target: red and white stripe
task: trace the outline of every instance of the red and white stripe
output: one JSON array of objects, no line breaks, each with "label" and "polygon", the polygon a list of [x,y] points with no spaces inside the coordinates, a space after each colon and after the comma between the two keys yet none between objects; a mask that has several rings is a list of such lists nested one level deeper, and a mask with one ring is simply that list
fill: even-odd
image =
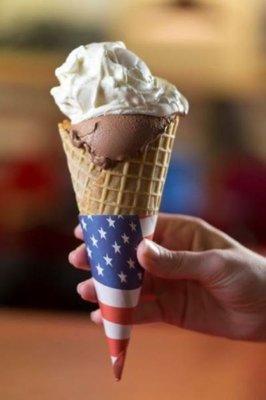
[{"label": "red and white stripe", "polygon": [[[117,379],[120,379],[121,377],[125,355],[129,340],[132,327],[134,310],[135,310],[138,304],[141,290],[141,288],[130,290],[122,290],[108,287],[94,279],[94,283],[102,315],[104,328],[107,339],[110,354],[115,374]],[[147,238],[152,239],[157,221],[157,216],[150,216],[146,217],[140,218],[140,222],[143,238]]]}]

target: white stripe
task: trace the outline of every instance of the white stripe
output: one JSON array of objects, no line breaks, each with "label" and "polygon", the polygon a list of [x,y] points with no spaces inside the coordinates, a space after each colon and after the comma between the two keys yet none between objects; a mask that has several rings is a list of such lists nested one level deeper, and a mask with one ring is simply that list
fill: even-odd
[{"label": "white stripe", "polygon": [[118,339],[116,340],[123,339],[128,339],[130,336],[130,334],[132,327],[128,325],[122,325],[108,321],[108,320],[103,319],[103,323],[106,336],[111,339]]},{"label": "white stripe", "polygon": [[111,356],[111,361],[113,365],[114,365],[118,358],[119,357],[113,356]]},{"label": "white stripe", "polygon": [[141,288],[130,290],[122,290],[108,287],[99,282],[95,279],[93,279],[98,299],[100,302],[109,306],[118,307],[122,307],[129,308],[136,307],[138,303]]},{"label": "white stripe", "polygon": [[144,238],[153,234],[154,233],[157,220],[157,215],[152,215],[154,216],[143,217],[145,218],[140,218],[140,222],[142,233],[142,234]]}]

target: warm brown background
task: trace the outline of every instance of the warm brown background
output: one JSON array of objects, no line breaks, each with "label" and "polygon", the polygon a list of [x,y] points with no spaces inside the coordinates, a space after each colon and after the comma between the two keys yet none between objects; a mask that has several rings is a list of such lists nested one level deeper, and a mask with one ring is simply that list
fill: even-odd
[{"label": "warm brown background", "polygon": [[182,331],[175,328],[156,324],[135,327],[132,338],[123,379],[118,383],[114,381],[103,335],[100,329],[89,323],[87,317],[70,316],[66,314],[29,313],[1,311],[0,315],[1,321],[1,333],[0,337],[1,359],[0,373],[1,377],[0,398],[7,400],[20,399],[48,400],[52,399],[75,400],[89,399],[94,400],[104,399],[109,400],[150,400],[173,399],[191,400],[203,398],[207,400],[264,400],[266,391],[265,371],[266,345],[235,342]]}]

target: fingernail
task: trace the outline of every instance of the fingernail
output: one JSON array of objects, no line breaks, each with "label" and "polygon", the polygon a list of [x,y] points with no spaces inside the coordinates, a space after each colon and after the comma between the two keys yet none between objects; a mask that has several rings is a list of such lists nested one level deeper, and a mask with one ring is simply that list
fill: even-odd
[{"label": "fingernail", "polygon": [[77,225],[74,229],[74,235],[77,235],[79,232],[79,225]]},{"label": "fingernail", "polygon": [[68,259],[70,263],[73,263],[74,262],[75,254],[75,250],[74,250],[70,252],[68,256]]},{"label": "fingernail", "polygon": [[160,251],[158,245],[152,241],[148,239],[145,239],[143,240],[145,248],[144,246],[144,248],[146,253],[149,257],[153,259],[157,259],[160,255]]},{"label": "fingernail", "polygon": [[95,322],[95,319],[96,311],[94,311],[90,313],[90,318],[92,322]]},{"label": "fingernail", "polygon": [[83,284],[85,283],[82,282],[78,284],[76,289],[79,295],[81,295],[83,288]]}]

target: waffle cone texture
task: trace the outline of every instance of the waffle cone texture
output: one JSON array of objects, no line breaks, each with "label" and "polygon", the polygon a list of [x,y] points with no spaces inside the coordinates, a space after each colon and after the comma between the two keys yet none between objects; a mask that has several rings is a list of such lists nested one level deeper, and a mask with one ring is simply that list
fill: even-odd
[{"label": "waffle cone texture", "polygon": [[68,132],[70,125],[69,121],[65,121],[59,125],[59,131],[63,144],[80,214],[85,215],[110,214],[111,215],[138,215],[143,216],[154,215],[158,213],[173,146],[179,120],[178,116],[170,122],[161,136],[147,146],[146,150],[137,157],[126,161],[117,163],[114,167],[106,170],[99,167],[92,162],[89,152],[81,148],[77,148],[72,144],[70,136]]}]

